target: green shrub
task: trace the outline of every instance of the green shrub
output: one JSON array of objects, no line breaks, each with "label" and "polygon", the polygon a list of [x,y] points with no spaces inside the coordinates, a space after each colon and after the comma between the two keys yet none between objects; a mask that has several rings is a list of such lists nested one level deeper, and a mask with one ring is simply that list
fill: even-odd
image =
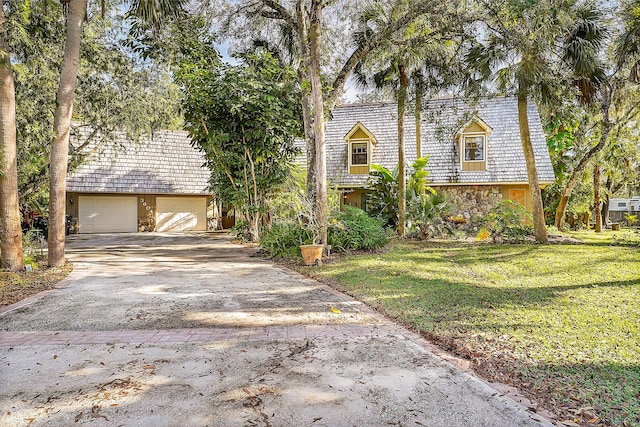
[{"label": "green shrub", "polygon": [[292,258],[301,257],[300,253],[299,246],[303,244],[308,244],[312,242],[312,237],[310,232],[306,230],[298,223],[294,221],[278,221],[271,224],[271,226],[263,230],[261,234],[260,241],[261,247],[272,256],[282,258]]},{"label": "green shrub", "polygon": [[506,241],[511,242],[520,242],[526,240],[527,236],[533,235],[533,227],[528,224],[523,224],[523,220],[531,219],[531,214],[522,206],[511,200],[503,200],[496,205],[489,213],[486,218],[485,225],[491,236],[494,242]]},{"label": "green shrub", "polygon": [[332,249],[339,252],[347,252],[355,250],[373,250],[383,247],[387,242],[388,237],[383,226],[382,220],[370,217],[365,211],[351,206],[344,206],[342,211],[338,212],[330,221],[328,232],[328,244],[331,245]]},{"label": "green shrub", "polygon": [[440,238],[453,235],[455,231],[451,224],[448,220],[445,221],[450,205],[446,198],[442,194],[436,193],[425,193],[416,197],[409,201],[408,206],[408,227],[410,234],[420,239],[436,238]]},{"label": "green shrub", "polygon": [[229,230],[231,234],[235,235],[235,238],[241,242],[245,242],[249,240],[247,237],[249,232],[249,225],[248,221],[244,219],[239,219],[237,217],[234,226]]}]

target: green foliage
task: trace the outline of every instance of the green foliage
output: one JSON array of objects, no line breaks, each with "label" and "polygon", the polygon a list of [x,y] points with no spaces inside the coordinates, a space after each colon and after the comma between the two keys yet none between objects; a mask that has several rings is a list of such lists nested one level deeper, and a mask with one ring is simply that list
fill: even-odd
[{"label": "green foliage", "polygon": [[515,242],[522,241],[528,236],[533,235],[533,229],[531,225],[523,224],[523,220],[531,220],[531,214],[522,206],[511,200],[502,200],[490,211],[486,218],[485,227],[489,232],[493,242],[500,242],[504,241]]},{"label": "green foliage", "polygon": [[[424,157],[416,160],[412,166],[413,170],[407,181],[407,225],[408,235],[420,238],[442,237],[453,233],[453,229],[449,226],[444,217],[448,211],[449,204],[444,196],[436,193],[428,184],[428,178],[429,172],[425,170],[429,157]],[[381,221],[385,227],[396,229],[398,220],[398,167],[392,171],[382,166],[373,164],[368,183],[369,195],[367,202],[367,212]]]},{"label": "green foliage", "polygon": [[301,115],[296,73],[290,68],[283,68],[273,56],[267,53],[248,53],[238,57],[244,62],[236,66],[221,63],[211,46],[203,44],[195,47],[179,65],[176,76],[184,88],[183,104],[186,126],[192,140],[205,154],[207,167],[211,170],[211,181],[214,194],[221,202],[234,206],[248,220],[252,240],[258,240],[258,224],[266,209],[266,203],[285,182],[291,171],[293,161],[298,151],[294,145],[294,138],[302,134]]},{"label": "green foliage", "polygon": [[44,236],[40,230],[30,230],[23,234],[22,239],[24,258],[24,263],[32,266],[32,268],[36,268],[39,262],[45,260],[46,258],[44,250],[47,246],[47,244]]},{"label": "green foliage", "polygon": [[436,193],[427,193],[410,199],[408,205],[408,214],[409,222],[408,226],[410,233],[421,239],[434,238],[439,238],[454,234],[454,230],[445,218],[450,208],[448,201],[444,195]]},{"label": "green foliage", "polygon": [[312,234],[296,221],[288,220],[280,220],[272,223],[270,226],[263,230],[260,236],[260,246],[273,257],[282,258],[296,258],[300,257],[299,245],[312,243]]},{"label": "green foliage", "polygon": [[[344,205],[344,211],[334,211],[331,216],[328,229],[328,244],[332,246],[332,250],[339,252],[348,252],[356,250],[373,250],[383,247],[387,242],[388,237],[380,220],[370,217],[367,213],[360,209]],[[261,247],[272,256],[284,258],[300,258],[299,245],[317,242],[317,233],[307,222],[309,217],[313,217],[311,208],[307,214],[298,213],[291,217],[286,217],[281,216],[274,220],[271,225],[263,230],[260,237]],[[305,200],[295,202],[304,211]]]},{"label": "green foliage", "polygon": [[[380,165],[372,164],[370,175],[367,186],[370,191],[367,202],[367,212],[371,215],[380,219],[386,227],[395,228],[398,222],[398,178],[399,172],[397,167],[392,171]],[[407,181],[407,207],[419,200],[427,193],[435,194],[434,190],[428,186],[427,178],[430,173],[424,169],[428,162],[428,157],[424,157],[416,160],[412,166],[413,170]]]},{"label": "green foliage", "polygon": [[[119,40],[123,38],[125,24],[114,17],[115,11],[107,8],[105,19],[94,16],[84,25],[79,74],[75,94],[73,124],[70,151],[70,171],[83,161],[89,150],[99,151],[99,145],[108,143],[114,130],[122,131],[135,140],[138,136],[162,128],[175,128],[180,125],[179,92],[166,69],[151,61],[142,61],[123,48]],[[12,0],[5,2],[8,34],[16,88],[16,106],[19,186],[20,202],[23,209],[41,212],[48,202],[47,186],[50,143],[52,139],[53,120],[65,38],[65,19],[60,2],[49,0],[24,1]],[[92,135],[91,140],[77,138],[81,134]],[[97,15],[95,10],[89,10],[89,15]]]},{"label": "green foliage", "polygon": [[638,215],[627,213],[624,216],[628,226],[634,226],[638,219]]},{"label": "green foliage", "polygon": [[331,245],[333,250],[340,252],[349,252],[355,250],[374,250],[383,247],[387,242],[387,235],[381,220],[370,217],[364,210],[349,206],[343,206],[343,210],[339,212],[330,220],[328,230],[328,244]]},{"label": "green foliage", "polygon": [[367,186],[370,191],[367,201],[367,210],[369,214],[380,219],[386,227],[392,228],[396,228],[398,221],[398,166],[392,171],[380,165],[372,164],[369,180]]}]

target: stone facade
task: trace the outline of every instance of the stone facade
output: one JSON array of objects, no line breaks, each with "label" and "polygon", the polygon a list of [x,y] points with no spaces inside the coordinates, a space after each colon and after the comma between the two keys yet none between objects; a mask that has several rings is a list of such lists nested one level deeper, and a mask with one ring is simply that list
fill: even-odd
[{"label": "stone facade", "polygon": [[468,186],[444,186],[435,188],[438,192],[444,194],[450,202],[452,207],[452,214],[464,216],[468,221],[477,216],[486,216],[490,209],[503,199],[502,188],[500,185],[472,185]]}]

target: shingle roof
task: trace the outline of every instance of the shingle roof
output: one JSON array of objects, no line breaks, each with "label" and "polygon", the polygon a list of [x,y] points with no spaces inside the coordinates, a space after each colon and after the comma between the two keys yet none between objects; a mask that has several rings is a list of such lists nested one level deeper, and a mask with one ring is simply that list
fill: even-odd
[{"label": "shingle roof", "polygon": [[131,193],[170,194],[208,194],[209,172],[205,165],[202,153],[190,145],[190,141],[186,132],[170,131],[155,132],[151,137],[142,137],[138,143],[133,142],[120,133],[115,134],[114,138],[100,152],[95,154],[67,177],[67,192]]},{"label": "shingle roof", "polygon": [[[429,179],[434,184],[527,183],[528,179],[519,132],[516,98],[498,97],[481,101],[475,105],[465,100],[452,98],[427,101],[423,114],[422,131],[422,154],[430,156],[427,168],[431,173]],[[395,103],[350,104],[337,107],[328,123],[326,133],[327,171],[330,185],[362,187],[367,181],[368,175],[352,175],[348,173],[347,160],[347,144],[343,138],[359,120],[376,138],[377,142],[372,154],[372,162],[393,169],[397,163],[397,108]],[[474,114],[493,129],[487,141],[487,163],[485,171],[462,171],[454,143],[454,135]],[[528,113],[532,143],[536,157],[539,179],[541,183],[551,183],[555,179],[539,116],[535,103],[529,102]],[[416,158],[415,135],[415,119],[408,115],[405,121],[405,147],[407,164],[411,165]]]}]

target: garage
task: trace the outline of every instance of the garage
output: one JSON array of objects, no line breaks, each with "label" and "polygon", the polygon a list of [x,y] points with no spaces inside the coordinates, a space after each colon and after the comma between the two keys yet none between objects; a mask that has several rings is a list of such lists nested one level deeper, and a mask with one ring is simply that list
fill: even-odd
[{"label": "garage", "polygon": [[207,219],[206,215],[207,207],[207,202],[206,197],[162,197],[158,196],[156,199],[156,231],[161,232],[190,231],[207,231]]},{"label": "garage", "polygon": [[134,196],[80,196],[78,199],[78,219],[79,233],[96,233],[119,232],[136,232],[138,224],[137,198]]}]

